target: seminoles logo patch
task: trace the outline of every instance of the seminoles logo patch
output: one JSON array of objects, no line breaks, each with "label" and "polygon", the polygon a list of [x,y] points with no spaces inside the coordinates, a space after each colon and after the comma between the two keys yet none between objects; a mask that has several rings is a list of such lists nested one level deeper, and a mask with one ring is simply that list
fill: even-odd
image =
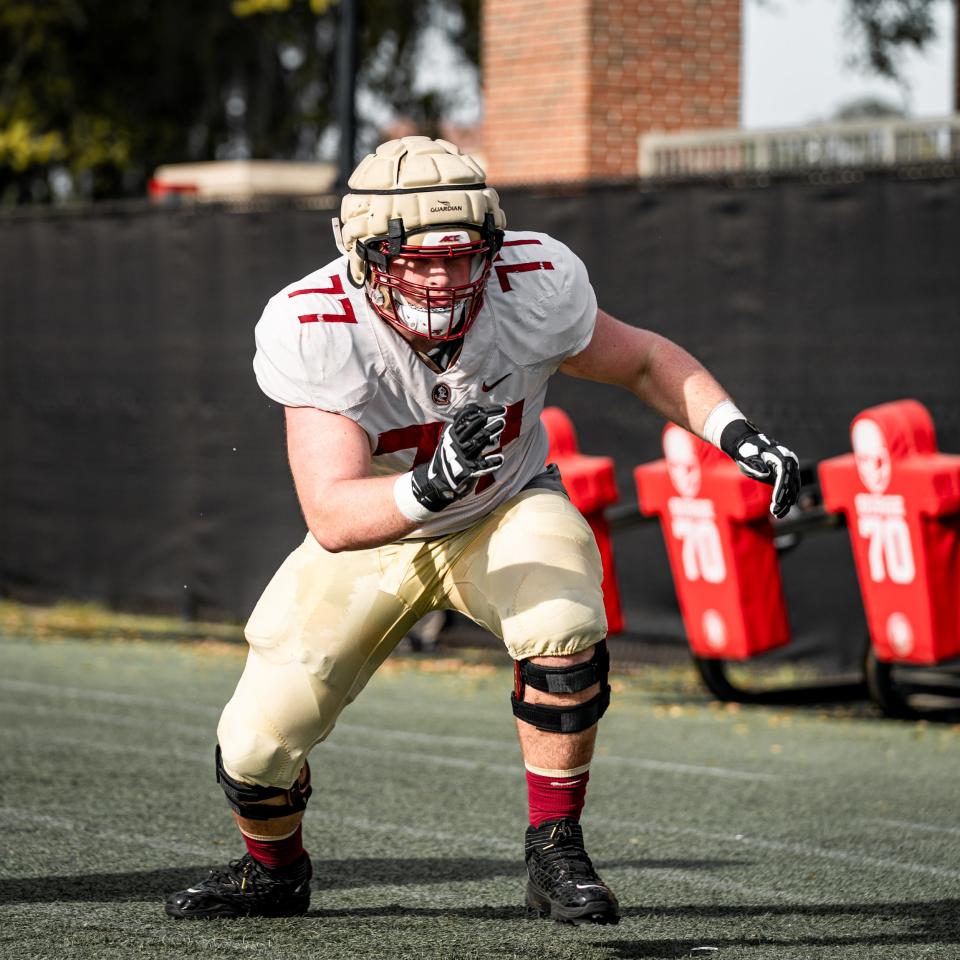
[{"label": "seminoles logo patch", "polygon": [[433,402],[439,406],[444,406],[449,404],[451,399],[451,393],[450,389],[446,384],[441,382],[436,384],[433,389],[431,394]]}]

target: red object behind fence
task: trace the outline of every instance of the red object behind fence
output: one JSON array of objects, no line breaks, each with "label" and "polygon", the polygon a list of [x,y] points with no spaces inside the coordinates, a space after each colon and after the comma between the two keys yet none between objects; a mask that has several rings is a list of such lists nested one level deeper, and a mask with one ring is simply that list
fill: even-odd
[{"label": "red object behind fence", "polygon": [[917,400],[901,400],[863,410],[851,423],[852,453],[823,461],[818,468],[826,509],[846,516],[871,639],[878,660],[929,665],[960,654],[960,456],[938,453],[932,417]]},{"label": "red object behind fence", "polygon": [[584,516],[593,531],[602,560],[604,601],[609,635],[620,633],[623,628],[622,610],[616,575],[611,536],[608,523],[604,515],[604,508],[616,502],[619,497],[615,480],[613,460],[608,457],[590,456],[579,453],[574,426],[565,412],[558,407],[546,407],[540,415],[545,427],[550,445],[547,460],[556,464],[560,469],[564,484],[572,502]]},{"label": "red object behind fence", "polygon": [[743,660],[788,642],[790,635],[769,508],[771,488],[748,478],[719,450],[678,426],[669,423],[663,434],[664,459],[634,468],[640,511],[660,518],[683,619],[693,653],[701,657]]}]

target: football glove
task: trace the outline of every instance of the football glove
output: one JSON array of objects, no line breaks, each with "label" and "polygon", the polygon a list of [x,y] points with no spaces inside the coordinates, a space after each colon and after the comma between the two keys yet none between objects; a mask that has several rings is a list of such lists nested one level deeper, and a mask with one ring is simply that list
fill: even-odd
[{"label": "football glove", "polygon": [[737,419],[726,425],[720,437],[720,447],[738,466],[745,475],[773,486],[770,509],[774,517],[783,518],[797,501],[800,487],[799,465],[797,456],[790,450],[764,435],[747,419]]},{"label": "football glove", "polygon": [[481,406],[469,403],[442,432],[437,448],[429,461],[413,468],[411,480],[412,493],[421,506],[432,512],[437,512],[470,492],[480,476],[493,472],[502,466],[504,459],[502,453],[486,452],[496,447],[505,425],[506,408],[501,405]]}]

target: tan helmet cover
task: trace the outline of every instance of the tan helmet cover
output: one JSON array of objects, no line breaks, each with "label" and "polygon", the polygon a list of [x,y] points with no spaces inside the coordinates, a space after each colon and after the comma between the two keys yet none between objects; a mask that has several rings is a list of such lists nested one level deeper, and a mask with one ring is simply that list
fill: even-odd
[{"label": "tan helmet cover", "polygon": [[496,228],[503,229],[506,223],[497,192],[484,184],[485,173],[475,160],[450,142],[419,136],[411,136],[386,142],[364,158],[350,177],[348,184],[350,190],[371,192],[345,194],[342,201],[339,229],[343,252],[347,253],[351,278],[358,287],[365,281],[366,265],[356,250],[356,241],[386,236],[390,219],[402,218],[406,230],[452,223],[483,225],[486,213],[493,213]]}]

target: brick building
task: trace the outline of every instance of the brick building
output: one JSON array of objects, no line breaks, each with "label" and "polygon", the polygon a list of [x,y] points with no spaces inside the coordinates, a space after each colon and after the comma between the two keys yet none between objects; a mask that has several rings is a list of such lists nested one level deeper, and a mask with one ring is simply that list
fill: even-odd
[{"label": "brick building", "polygon": [[741,0],[520,0],[484,0],[482,17],[484,121],[483,149],[491,182],[500,184],[633,176],[638,172],[638,139],[643,132],[738,126],[740,99]]}]

